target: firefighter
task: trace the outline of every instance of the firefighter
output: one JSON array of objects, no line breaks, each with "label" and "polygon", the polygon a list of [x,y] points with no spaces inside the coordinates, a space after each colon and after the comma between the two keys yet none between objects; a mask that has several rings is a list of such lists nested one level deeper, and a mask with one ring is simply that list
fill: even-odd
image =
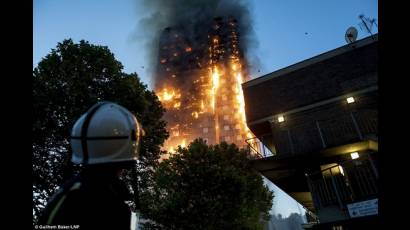
[{"label": "firefighter", "polygon": [[73,153],[71,161],[75,164],[80,164],[84,167],[79,174],[64,185],[49,201],[40,219],[40,224],[47,225],[68,225],[72,228],[83,229],[130,229],[131,217],[131,211],[125,201],[132,199],[124,182],[120,180],[120,176],[124,169],[134,167],[139,154],[140,137],[144,134],[141,126],[134,115],[122,106],[109,102],[100,102],[91,107],[88,111],[77,120],[71,131],[71,145]]}]

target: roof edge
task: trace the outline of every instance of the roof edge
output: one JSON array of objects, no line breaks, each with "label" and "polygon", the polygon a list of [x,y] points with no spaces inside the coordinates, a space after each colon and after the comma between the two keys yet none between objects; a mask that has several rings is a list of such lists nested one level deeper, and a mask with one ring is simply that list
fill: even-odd
[{"label": "roof edge", "polygon": [[349,51],[353,49],[365,46],[373,43],[378,41],[378,34],[375,34],[343,46],[337,48],[318,55],[294,64],[262,76],[248,81],[243,83],[241,87],[246,88],[267,81],[273,78],[278,77],[283,75],[303,68],[308,66],[330,58],[340,55]]}]

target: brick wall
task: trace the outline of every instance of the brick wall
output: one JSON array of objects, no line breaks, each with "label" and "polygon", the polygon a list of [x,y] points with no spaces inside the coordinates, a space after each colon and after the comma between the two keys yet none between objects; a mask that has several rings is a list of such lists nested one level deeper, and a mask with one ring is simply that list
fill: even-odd
[{"label": "brick wall", "polygon": [[377,49],[377,41],[370,44],[358,48],[346,47],[351,50],[339,55],[294,71],[248,87],[243,87],[246,108],[245,109],[248,123],[254,121],[273,115],[330,98],[339,96],[347,93],[365,88],[373,85],[377,85],[377,64],[378,60]]}]

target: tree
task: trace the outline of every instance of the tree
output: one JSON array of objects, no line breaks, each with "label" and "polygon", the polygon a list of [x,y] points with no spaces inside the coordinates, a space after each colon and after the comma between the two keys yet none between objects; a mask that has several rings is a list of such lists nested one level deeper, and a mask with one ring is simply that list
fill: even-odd
[{"label": "tree", "polygon": [[[97,102],[103,100],[115,102],[129,109],[140,121],[146,134],[141,143],[140,161],[138,167],[140,171],[140,181],[142,185],[147,184],[149,179],[156,166],[161,153],[160,147],[168,136],[165,128],[166,124],[161,120],[164,110],[154,92],[148,90],[146,86],[139,79],[136,73],[128,74],[122,72],[123,66],[114,56],[107,47],[90,44],[83,40],[76,44],[70,38],[58,44],[38,65],[33,71],[33,107],[34,111],[33,122],[33,169],[34,173],[33,188],[33,213],[34,222],[49,196],[53,194],[61,183],[78,169],[70,164],[71,152],[69,142],[70,130],[77,119],[91,106]],[[128,177],[130,181],[130,173]]]},{"label": "tree", "polygon": [[305,217],[298,213],[291,213],[287,218],[283,218],[281,214],[276,215],[272,215],[271,218],[267,224],[268,229],[279,229],[298,230],[302,230],[304,229],[302,225],[306,223],[305,218]]},{"label": "tree", "polygon": [[243,149],[239,150],[234,144],[229,145],[223,141],[220,145],[208,146],[202,139],[197,139],[186,148],[179,147],[175,155],[166,160],[162,161],[154,175],[154,184],[150,199],[149,209],[144,217],[152,221],[143,224],[145,229],[252,229],[262,229],[262,220],[268,220],[273,197],[273,193],[263,184],[262,177],[251,168],[248,153]]}]

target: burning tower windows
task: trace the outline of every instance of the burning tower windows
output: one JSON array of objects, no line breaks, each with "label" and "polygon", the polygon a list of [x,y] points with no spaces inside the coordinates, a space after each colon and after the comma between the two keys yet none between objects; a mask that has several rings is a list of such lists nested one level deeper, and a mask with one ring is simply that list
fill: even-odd
[{"label": "burning tower windows", "polygon": [[[171,134],[165,145],[166,149],[174,148],[183,141],[187,144],[194,139],[199,137],[206,138],[209,144],[213,144],[223,141],[234,143],[241,147],[246,145],[244,138],[252,135],[246,125],[243,97],[241,86],[243,80],[248,79],[246,68],[246,61],[242,55],[239,44],[237,26],[237,21],[231,18],[219,17],[214,20],[207,33],[195,34],[195,31],[188,31],[182,26],[169,27],[165,30],[160,39],[159,62],[158,75],[155,90],[160,95],[160,99],[167,110],[164,118],[168,124],[168,131],[173,127],[178,127],[178,136]],[[160,94],[166,87],[168,95]],[[176,95],[169,95],[174,91]]]}]

